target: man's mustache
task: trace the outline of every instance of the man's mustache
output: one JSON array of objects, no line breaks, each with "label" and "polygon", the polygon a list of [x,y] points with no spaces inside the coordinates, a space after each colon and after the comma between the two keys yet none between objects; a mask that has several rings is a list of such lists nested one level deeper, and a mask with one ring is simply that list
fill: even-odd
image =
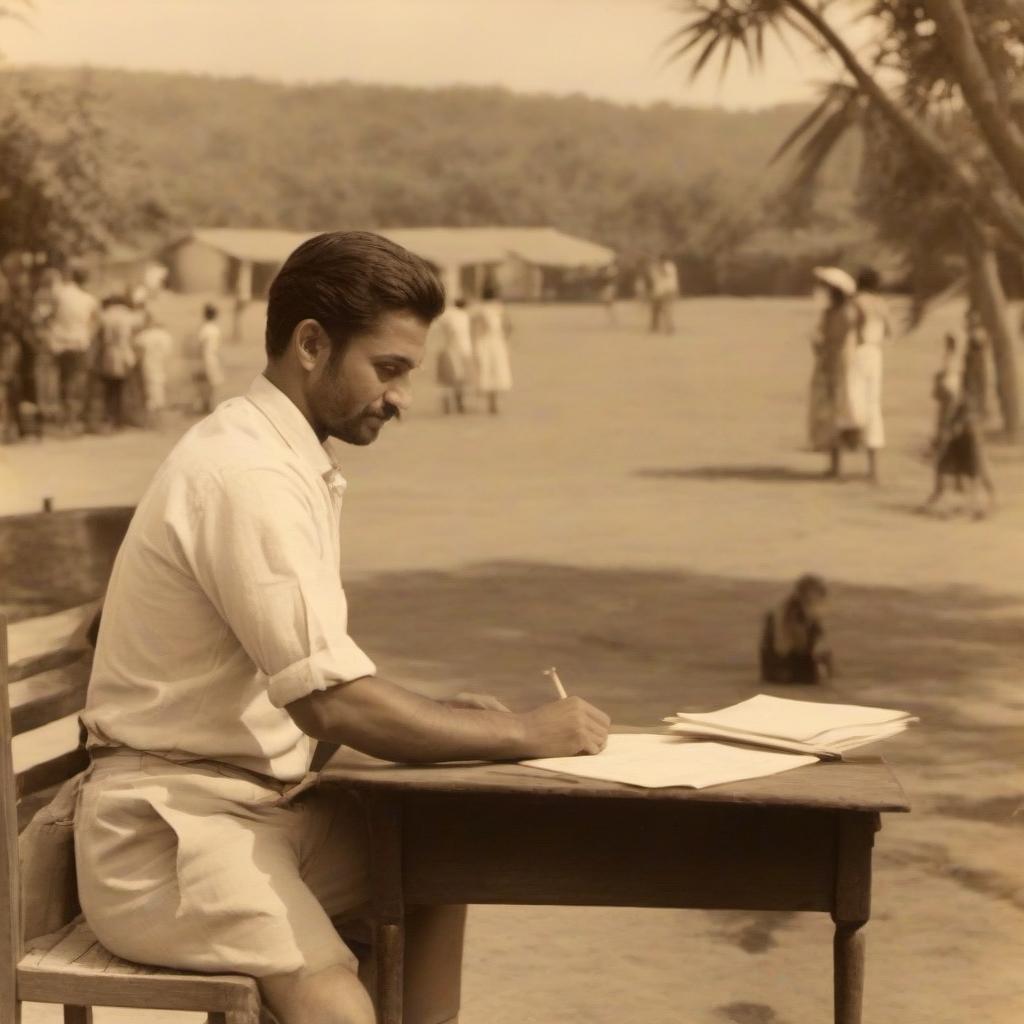
[{"label": "man's mustache", "polygon": [[399,407],[389,402],[385,402],[383,406],[380,414],[386,422],[392,420],[400,421],[402,417],[402,413]]}]

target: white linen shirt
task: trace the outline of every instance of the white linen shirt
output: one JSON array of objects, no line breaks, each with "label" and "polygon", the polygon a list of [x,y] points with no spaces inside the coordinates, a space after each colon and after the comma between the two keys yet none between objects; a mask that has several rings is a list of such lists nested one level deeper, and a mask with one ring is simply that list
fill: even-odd
[{"label": "white linen shirt", "polygon": [[294,723],[284,706],[312,692],[375,674],[375,665],[347,634],[347,604],[340,577],[340,512],[346,481],[296,405],[261,375],[244,396],[227,400],[185,434],[161,466],[136,511],[116,559],[109,584],[83,718],[93,746],[125,746],[182,760],[207,757],[291,782],[302,778],[308,769],[314,743]]}]

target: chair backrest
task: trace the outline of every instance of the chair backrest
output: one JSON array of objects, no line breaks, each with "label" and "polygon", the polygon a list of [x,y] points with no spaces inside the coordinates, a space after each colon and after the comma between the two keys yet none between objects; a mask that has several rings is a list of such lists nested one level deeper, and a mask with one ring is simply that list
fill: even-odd
[{"label": "chair backrest", "polygon": [[126,506],[63,510],[0,517],[0,613],[7,614],[14,620],[56,612],[100,597],[105,590],[113,562],[134,510]]},{"label": "chair backrest", "polygon": [[[75,716],[84,707],[93,651],[86,634],[99,605],[96,601],[66,611],[10,625],[0,616],[0,823],[3,837],[0,846],[0,975],[12,971],[21,954],[22,924],[20,918],[21,890],[18,833],[40,807],[46,804],[60,785],[89,764]],[[32,762],[16,771],[15,737],[38,731],[26,751],[19,750],[17,760]],[[49,728],[65,720],[63,730]]]}]

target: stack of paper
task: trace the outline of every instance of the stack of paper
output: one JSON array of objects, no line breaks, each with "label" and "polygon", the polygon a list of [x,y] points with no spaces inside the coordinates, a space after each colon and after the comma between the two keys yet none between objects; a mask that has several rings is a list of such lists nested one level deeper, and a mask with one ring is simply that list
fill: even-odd
[{"label": "stack of paper", "polygon": [[525,765],[575,776],[653,788],[677,786],[697,788],[771,775],[817,762],[816,756],[769,752],[711,742],[692,742],[682,737],[660,734],[614,734],[609,736],[606,748],[597,755],[554,758],[525,761]]},{"label": "stack of paper", "polygon": [[791,700],[765,695],[759,695],[737,704],[711,713],[679,713],[666,719],[674,733],[693,738],[710,738],[780,750],[812,754],[821,757],[839,757],[846,751],[898,734],[918,719],[905,712],[878,708]]}]

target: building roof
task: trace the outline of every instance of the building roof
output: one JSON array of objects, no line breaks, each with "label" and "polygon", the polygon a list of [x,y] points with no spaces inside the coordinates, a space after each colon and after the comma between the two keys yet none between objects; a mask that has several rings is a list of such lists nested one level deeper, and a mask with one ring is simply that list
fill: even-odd
[{"label": "building roof", "polygon": [[[550,227],[445,227],[441,228],[382,228],[379,233],[439,267],[500,263],[512,255],[539,266],[564,267],[602,267],[615,260],[614,251],[598,244],[569,235]],[[231,257],[256,263],[281,264],[299,244],[311,237],[312,233],[270,229],[220,228],[197,228],[173,244],[196,240]]]},{"label": "building roof", "polygon": [[258,263],[282,264],[294,249],[314,233],[273,229],[247,228],[196,228],[172,244],[176,245],[189,240],[195,240],[236,259]]},{"label": "building roof", "polygon": [[500,263],[513,254],[534,265],[558,267],[602,267],[615,259],[614,251],[598,244],[572,236],[550,227],[502,227],[466,227],[383,229],[380,233],[438,266]]}]

